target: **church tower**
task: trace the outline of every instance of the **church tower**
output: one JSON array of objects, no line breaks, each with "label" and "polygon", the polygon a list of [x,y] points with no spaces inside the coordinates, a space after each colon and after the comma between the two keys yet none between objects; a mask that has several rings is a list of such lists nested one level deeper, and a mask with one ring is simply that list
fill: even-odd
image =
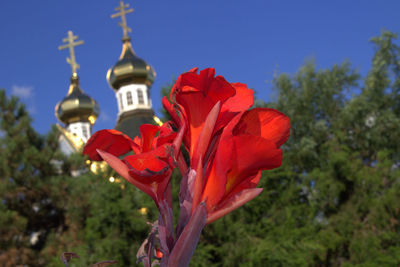
[{"label": "church tower", "polygon": [[72,73],[69,89],[66,97],[55,106],[56,117],[65,125],[65,128],[59,127],[62,134],[60,137],[60,145],[64,153],[69,154],[78,150],[91,137],[92,127],[99,115],[99,106],[97,102],[89,96],[83,92],[80,86],[77,70],[79,66],[76,61],[74,47],[85,43],[81,40],[77,41],[78,37],[73,35],[72,31],[69,31],[67,38],[64,38],[65,45],[59,46],[59,50],[69,48],[70,58],[67,58],[67,62],[71,65]]},{"label": "church tower", "polygon": [[122,48],[122,52],[119,59],[115,65],[108,70],[107,77],[108,82],[115,93],[118,105],[118,117],[115,129],[116,129],[128,135],[132,138],[139,134],[139,125],[146,123],[155,123],[154,112],[152,108],[152,102],[150,96],[150,89],[155,77],[155,73],[152,67],[136,55],[132,47],[131,39],[127,33],[132,31],[127,25],[126,14],[133,12],[133,9],[129,9],[129,5],[120,0],[120,6],[115,9],[119,12],[111,16],[111,18],[121,17],[121,21],[120,25],[123,29]]}]

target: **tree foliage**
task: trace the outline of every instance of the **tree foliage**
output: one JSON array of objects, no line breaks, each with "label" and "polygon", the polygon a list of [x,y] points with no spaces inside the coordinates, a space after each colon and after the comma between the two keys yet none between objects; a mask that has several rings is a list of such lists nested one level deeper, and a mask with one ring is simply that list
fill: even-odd
[{"label": "tree foliage", "polygon": [[280,169],[264,172],[260,186],[265,188],[263,194],[234,213],[208,227],[204,232],[204,241],[193,266],[203,266],[217,262],[222,266],[395,266],[400,264],[400,178],[399,136],[400,132],[399,93],[399,62],[400,48],[394,41],[396,35],[384,31],[381,36],[371,39],[375,49],[371,70],[363,80],[348,62],[323,70],[317,70],[313,62],[309,62],[293,76],[282,74],[275,78],[274,85],[278,93],[278,101],[264,105],[283,111],[291,118],[291,137],[284,147],[284,163]]},{"label": "tree foliage", "polygon": [[2,266],[14,266],[27,264],[35,266],[45,265],[47,257],[43,254],[49,236],[53,233],[58,233],[62,231],[65,217],[63,210],[65,204],[64,177],[58,173],[58,169],[51,163],[55,160],[62,160],[62,156],[57,151],[58,144],[53,130],[47,137],[39,136],[30,126],[30,118],[24,106],[15,98],[10,99],[6,97],[4,90],[0,90],[0,201],[0,261]]},{"label": "tree foliage", "polygon": [[[109,259],[119,260],[120,266],[133,266],[136,261],[136,252],[150,228],[145,222],[154,220],[157,215],[150,199],[138,190],[119,179],[114,183],[110,183],[108,179],[112,173],[108,171],[96,175],[88,171],[83,156],[75,154],[68,158],[58,150],[58,132],[55,127],[47,136],[39,136],[30,125],[31,120],[24,106],[15,98],[7,98],[5,91],[1,89],[0,94],[0,241],[0,266],[64,266],[60,260],[61,252],[72,251],[78,253],[82,258],[72,261],[72,266],[83,266]],[[76,177],[70,176],[73,170],[87,170]]]}]

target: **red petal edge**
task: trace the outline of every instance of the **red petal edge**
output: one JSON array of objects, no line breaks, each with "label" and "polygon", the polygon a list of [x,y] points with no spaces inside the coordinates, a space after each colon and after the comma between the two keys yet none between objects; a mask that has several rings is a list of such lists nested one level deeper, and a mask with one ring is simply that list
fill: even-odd
[{"label": "red petal edge", "polygon": [[127,165],[121,160],[113,155],[104,151],[98,149],[97,151],[104,161],[106,161],[115,171],[129,182],[147,194],[155,200],[153,201],[157,201],[157,199],[155,193],[151,187],[151,186],[143,184],[139,182],[132,178],[129,174],[129,169]]},{"label": "red petal edge", "polygon": [[224,201],[212,212],[208,214],[207,219],[207,224],[208,224],[222,217],[227,214],[243,205],[257,196],[262,192],[263,188],[255,188],[253,189],[247,189],[240,192],[234,195],[230,198]]}]

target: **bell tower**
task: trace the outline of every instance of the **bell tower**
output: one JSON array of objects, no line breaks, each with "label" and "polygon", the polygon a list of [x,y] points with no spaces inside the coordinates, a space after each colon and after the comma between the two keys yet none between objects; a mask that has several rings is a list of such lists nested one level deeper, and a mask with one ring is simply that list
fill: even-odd
[{"label": "bell tower", "polygon": [[68,31],[68,36],[62,40],[65,44],[65,45],[58,46],[59,50],[68,49],[71,57],[67,58],[67,63],[71,65],[72,72],[69,89],[66,97],[56,105],[55,110],[56,116],[65,126],[63,129],[65,139],[71,142],[76,142],[71,147],[76,151],[79,141],[84,144],[91,137],[92,127],[99,115],[99,106],[97,102],[89,96],[83,92],[80,86],[79,79],[77,72],[80,66],[76,61],[75,54],[75,47],[84,43],[82,40],[77,41],[78,37],[71,32],[73,31]]},{"label": "bell tower", "polygon": [[121,17],[121,21],[119,24],[123,30],[122,45],[122,51],[119,59],[115,65],[108,70],[107,77],[108,82],[115,93],[119,112],[116,127],[116,129],[132,137],[139,135],[139,125],[146,123],[155,123],[154,118],[154,112],[152,108],[152,102],[150,96],[150,89],[154,81],[155,75],[153,68],[142,59],[137,56],[132,47],[131,40],[128,33],[132,30],[127,26],[126,14],[133,13],[133,8],[129,8],[129,5],[120,0],[120,5],[115,8],[118,12],[112,15],[111,18]]}]

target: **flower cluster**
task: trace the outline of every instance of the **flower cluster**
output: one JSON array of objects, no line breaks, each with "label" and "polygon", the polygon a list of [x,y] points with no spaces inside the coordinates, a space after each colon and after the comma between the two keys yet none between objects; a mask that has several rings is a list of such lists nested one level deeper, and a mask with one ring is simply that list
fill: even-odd
[{"label": "flower cluster", "polygon": [[[152,232],[158,232],[161,254],[161,266],[187,266],[197,244],[201,232],[205,225],[218,219],[249,201],[261,193],[262,188],[257,188],[261,175],[261,171],[280,167],[282,160],[282,151],[279,147],[286,142],[290,134],[290,121],[288,117],[277,110],[266,108],[258,108],[250,109],[253,104],[253,92],[245,84],[228,82],[221,76],[215,76],[215,71],[211,68],[198,72],[197,68],[179,76],[171,92],[170,101],[164,96],[163,105],[173,120],[160,126],[144,125],[140,126],[140,136],[132,140],[127,136],[115,130],[103,130],[94,134],[85,147],[84,152],[93,160],[104,160],[128,181],[153,198],[160,212],[160,217]],[[179,197],[180,201],[180,215],[176,230],[173,231],[170,179],[172,170],[176,165],[181,172],[182,178]],[[150,264],[152,256],[143,250],[139,257],[146,265]],[[180,149],[182,142],[190,158],[190,165],[186,167],[186,161]],[[134,153],[122,159],[118,158],[132,151]],[[146,242],[147,247],[152,246],[151,242]]]}]

